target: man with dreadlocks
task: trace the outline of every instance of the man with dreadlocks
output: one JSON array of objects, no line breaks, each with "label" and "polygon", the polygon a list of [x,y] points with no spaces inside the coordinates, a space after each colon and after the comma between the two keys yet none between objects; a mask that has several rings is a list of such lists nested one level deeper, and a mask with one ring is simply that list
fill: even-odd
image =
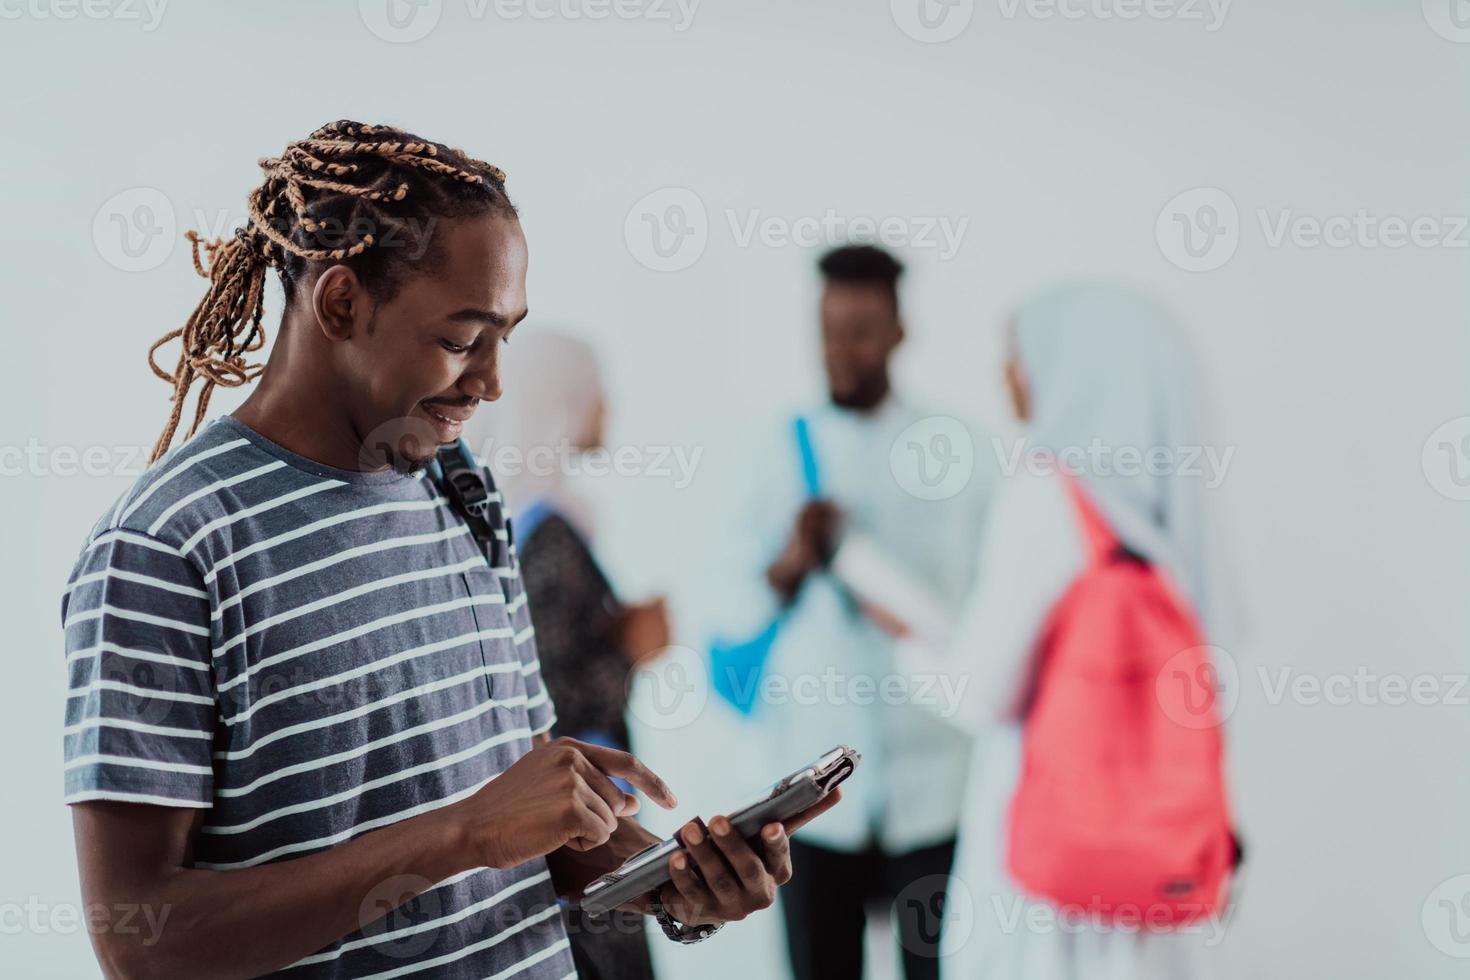
[{"label": "man with dreadlocks", "polygon": [[[526,244],[498,168],[397,129],[337,121],[262,163],[266,180],[249,198],[249,221],[229,240],[194,244],[195,268],[210,281],[207,295],[174,338],[183,346],[173,373],[153,369],[173,386],[172,411],[147,472],[93,528],[62,599],[70,685],[64,728],[66,800],[72,807],[84,897],[92,908],[145,908],[163,929],[145,943],[141,929],[90,929],[105,973],[119,977],[400,976],[559,978],[576,974],[557,902],[655,840],[630,818],[639,803],[611,780],[619,776],[666,808],[675,802],[666,784],[628,753],[548,736],[555,719],[541,680],[509,522],[490,478],[484,549],[431,477],[436,447],[454,442],[478,403],[499,397],[499,349],[525,315]],[[722,817],[682,829],[690,855],[671,858],[671,884],[639,903],[680,940],[769,905],[790,874],[787,834],[829,801],[747,844]],[[263,369],[246,358],[265,344],[262,293],[274,269],[286,296],[279,336]],[[212,389],[260,381],[237,413],[203,423]],[[169,451],[194,382],[203,382],[185,444]]]}]

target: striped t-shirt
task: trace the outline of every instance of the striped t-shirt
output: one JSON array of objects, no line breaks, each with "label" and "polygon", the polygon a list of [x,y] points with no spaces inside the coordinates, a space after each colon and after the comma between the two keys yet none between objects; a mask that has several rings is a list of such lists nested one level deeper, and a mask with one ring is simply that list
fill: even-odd
[{"label": "striped t-shirt", "polygon": [[[425,473],[361,472],[331,468],[289,452],[232,418],[223,416],[149,470],[96,525],[75,566],[62,606],[70,689],[64,714],[66,801],[110,800],[207,809],[193,862],[198,868],[228,870],[297,858],[465,798],[518,760],[555,719],[540,678],[531,622],[498,495],[492,495],[497,539],[486,554]],[[563,978],[575,971],[544,859],[509,869],[478,869],[447,879],[385,916],[414,883],[391,879],[362,901],[359,931],[284,971],[289,978],[397,976]]]}]

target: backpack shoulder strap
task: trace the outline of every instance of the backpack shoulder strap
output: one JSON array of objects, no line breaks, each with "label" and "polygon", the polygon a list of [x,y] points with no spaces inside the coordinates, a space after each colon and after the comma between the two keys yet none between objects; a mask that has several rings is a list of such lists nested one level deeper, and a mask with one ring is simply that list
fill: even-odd
[{"label": "backpack shoulder strap", "polygon": [[1061,476],[1074,506],[1090,566],[1106,563],[1117,552],[1119,544],[1107,521],[1091,499],[1081,481],[1074,473],[1062,471]]},{"label": "backpack shoulder strap", "polygon": [[485,470],[479,466],[464,440],[460,439],[454,444],[441,447],[428,467],[430,477],[454,510],[466,523],[492,565],[498,565],[508,543],[497,537],[497,518],[503,527],[503,511],[493,506],[493,496],[496,491]]}]

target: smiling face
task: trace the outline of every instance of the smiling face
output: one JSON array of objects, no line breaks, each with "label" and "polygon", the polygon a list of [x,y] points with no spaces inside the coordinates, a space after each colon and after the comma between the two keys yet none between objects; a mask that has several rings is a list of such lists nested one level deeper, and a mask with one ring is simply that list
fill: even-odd
[{"label": "smiling face", "polygon": [[391,298],[375,303],[352,273],[340,266],[325,272],[315,285],[313,298],[318,320],[329,339],[341,396],[348,405],[352,426],[366,453],[377,452],[381,463],[403,470],[419,469],[432,459],[437,446],[454,442],[479,403],[500,397],[500,351],[513,329],[526,315],[527,246],[518,221],[512,216],[495,213],[443,221],[433,230],[435,259],[406,277]]}]

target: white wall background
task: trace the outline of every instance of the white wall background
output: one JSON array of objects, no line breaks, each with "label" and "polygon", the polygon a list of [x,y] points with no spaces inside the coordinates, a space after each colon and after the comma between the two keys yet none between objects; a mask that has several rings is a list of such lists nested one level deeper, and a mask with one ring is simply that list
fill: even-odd
[{"label": "white wall background", "polygon": [[[1441,883],[1470,871],[1469,706],[1272,703],[1255,671],[1445,678],[1466,672],[1469,505],[1435,490],[1456,488],[1436,440],[1426,469],[1420,455],[1435,428],[1469,414],[1465,233],[1456,247],[1272,246],[1257,216],[1449,218],[1468,214],[1470,44],[1457,43],[1448,0],[1237,0],[1223,16],[1105,18],[1116,0],[1071,0],[1072,20],[1004,0],[959,0],[952,41],[925,44],[899,29],[906,1],[702,0],[683,31],[674,5],[631,0],[622,9],[675,18],[532,17],[467,0],[429,0],[418,16],[440,19],[422,40],[393,44],[373,32],[385,3],[171,1],[156,13],[123,0],[0,0],[5,149],[0,154],[0,292],[5,326],[0,447],[39,447],[31,461],[3,458],[7,671],[0,695],[5,767],[0,815],[0,962],[9,976],[76,977],[95,973],[85,937],[49,915],[79,902],[68,814],[60,803],[61,587],[89,525],[131,476],[70,476],[64,448],[100,447],[113,471],[132,463],[118,447],[150,444],[166,416],[166,390],[143,365],[145,346],[181,322],[202,292],[178,235],[198,222],[238,221],[260,158],[334,117],[399,123],[503,165],[531,242],[531,324],[563,324],[600,344],[615,399],[613,443],[703,448],[697,482],[683,492],[654,477],[606,487],[605,554],[630,592],[673,590],[693,644],[710,546],[726,528],[741,431],[815,393],[812,249],[737,243],[727,217],[838,215],[969,220],[956,255],[909,247],[907,388],[934,402],[1001,425],[998,328],[1007,308],[1034,288],[1070,274],[1116,278],[1160,291],[1186,316],[1214,372],[1225,444],[1237,448],[1221,494],[1254,614],[1254,641],[1233,651],[1245,676],[1231,744],[1240,808],[1254,852],[1247,894],[1225,944],[1240,976],[1461,977],[1470,943],[1456,943],[1437,899],[1470,891]],[[644,753],[697,806],[728,804],[769,775],[730,754],[741,733],[713,707],[674,739],[639,730]],[[1240,210],[1238,251],[1217,271],[1188,273],[1168,261],[1154,230],[1166,201],[1191,187],[1221,188]],[[660,273],[637,262],[624,223],[638,200],[667,186],[692,189],[707,210],[708,246],[689,269]],[[782,970],[775,916],[764,916],[695,951],[660,950],[665,976],[769,976]],[[161,198],[154,217],[177,232],[152,241],[130,272],[111,216]]]}]

